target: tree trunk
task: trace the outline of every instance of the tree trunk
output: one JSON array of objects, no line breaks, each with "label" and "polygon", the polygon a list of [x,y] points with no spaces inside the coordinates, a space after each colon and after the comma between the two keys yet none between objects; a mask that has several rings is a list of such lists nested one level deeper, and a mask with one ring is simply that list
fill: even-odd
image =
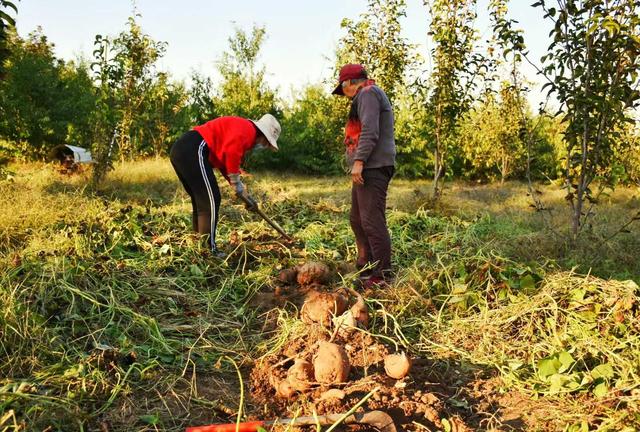
[{"label": "tree trunk", "polygon": [[440,182],[441,177],[442,173],[442,155],[440,149],[440,140],[439,133],[436,133],[436,145],[434,155],[434,176],[432,188],[433,192],[433,202],[438,201],[440,197],[442,192]]}]

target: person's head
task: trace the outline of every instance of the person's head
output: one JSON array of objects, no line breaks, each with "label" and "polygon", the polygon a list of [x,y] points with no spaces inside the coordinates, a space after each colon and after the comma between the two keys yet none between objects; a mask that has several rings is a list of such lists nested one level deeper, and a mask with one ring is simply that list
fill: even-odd
[{"label": "person's head", "polygon": [[339,76],[339,83],[332,93],[332,94],[343,95],[350,98],[354,97],[360,87],[361,87],[367,82],[367,73],[363,66],[359,64],[347,64],[340,69]]},{"label": "person's head", "polygon": [[277,140],[281,132],[281,126],[275,117],[270,114],[266,114],[256,121],[252,121],[256,127],[257,131],[254,147],[258,147],[262,146],[266,148],[274,151],[278,150]]}]

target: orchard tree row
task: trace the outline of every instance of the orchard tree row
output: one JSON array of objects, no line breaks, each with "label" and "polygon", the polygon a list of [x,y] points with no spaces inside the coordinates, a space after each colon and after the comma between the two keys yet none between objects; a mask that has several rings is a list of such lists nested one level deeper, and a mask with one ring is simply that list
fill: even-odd
[{"label": "orchard tree row", "polygon": [[[401,23],[406,11],[405,0],[369,0],[366,11],[356,20],[343,19],[343,35],[335,55],[335,71],[346,62],[361,62],[390,98],[395,109],[399,176],[433,178],[433,190],[436,200],[447,177],[485,181],[513,179],[562,179],[574,214],[574,235],[579,231],[585,207],[596,202],[601,191],[620,182],[640,182],[640,141],[636,119],[639,101],[640,39],[640,2],[636,0],[542,0],[531,5],[533,11],[552,24],[547,53],[540,59],[530,57],[523,32],[509,16],[507,0],[487,0],[492,23],[485,41],[480,39],[476,13],[478,0],[425,0],[425,32],[429,34],[430,52],[420,52],[401,35]],[[225,114],[256,118],[269,111],[283,123],[282,152],[262,155],[251,161],[252,167],[315,173],[342,173],[342,133],[348,102],[328,94],[336,76],[327,77],[326,81],[298,88],[293,100],[285,100],[265,79],[268,66],[260,63],[260,53],[268,34],[264,27],[238,28],[228,39],[228,49],[216,59],[217,73],[194,72],[187,84],[156,68],[168,45],[144,33],[135,10],[119,35],[96,35],[92,58],[67,62],[55,57],[54,46],[39,29],[23,39],[14,30],[18,2],[0,1],[0,144],[6,158],[43,159],[51,147],[64,143],[90,148],[98,162],[94,178],[99,183],[115,160],[165,154],[174,139],[194,125]],[[528,105],[531,85],[521,72],[524,61],[536,67],[549,102],[540,108]],[[431,68],[426,67],[425,57],[431,57]]]}]

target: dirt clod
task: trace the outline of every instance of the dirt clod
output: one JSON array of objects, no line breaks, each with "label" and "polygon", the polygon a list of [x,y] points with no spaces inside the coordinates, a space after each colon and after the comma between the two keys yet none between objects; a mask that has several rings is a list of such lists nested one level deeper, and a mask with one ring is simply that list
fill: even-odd
[{"label": "dirt clod", "polygon": [[331,317],[341,315],[345,310],[347,305],[347,301],[341,294],[315,291],[310,291],[302,307],[301,314],[302,320],[306,323],[318,323],[327,327],[331,324]]},{"label": "dirt clod", "polygon": [[411,368],[411,361],[404,352],[397,354],[393,354],[387,355],[384,359],[384,363],[385,373],[392,378],[397,379],[401,379],[405,377],[409,372]]},{"label": "dirt clod", "polygon": [[316,381],[325,384],[330,384],[346,382],[350,371],[350,364],[348,356],[346,352],[342,346],[328,342],[321,342],[314,360],[314,374]]}]

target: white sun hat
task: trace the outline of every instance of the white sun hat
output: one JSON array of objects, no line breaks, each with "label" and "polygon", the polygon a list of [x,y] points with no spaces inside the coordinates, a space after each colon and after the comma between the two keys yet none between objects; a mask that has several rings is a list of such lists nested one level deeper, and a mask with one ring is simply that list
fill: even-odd
[{"label": "white sun hat", "polygon": [[256,121],[251,120],[256,126],[264,135],[271,146],[273,146],[277,151],[278,147],[277,140],[281,132],[281,127],[278,121],[273,115],[269,114],[264,114],[260,119]]}]

